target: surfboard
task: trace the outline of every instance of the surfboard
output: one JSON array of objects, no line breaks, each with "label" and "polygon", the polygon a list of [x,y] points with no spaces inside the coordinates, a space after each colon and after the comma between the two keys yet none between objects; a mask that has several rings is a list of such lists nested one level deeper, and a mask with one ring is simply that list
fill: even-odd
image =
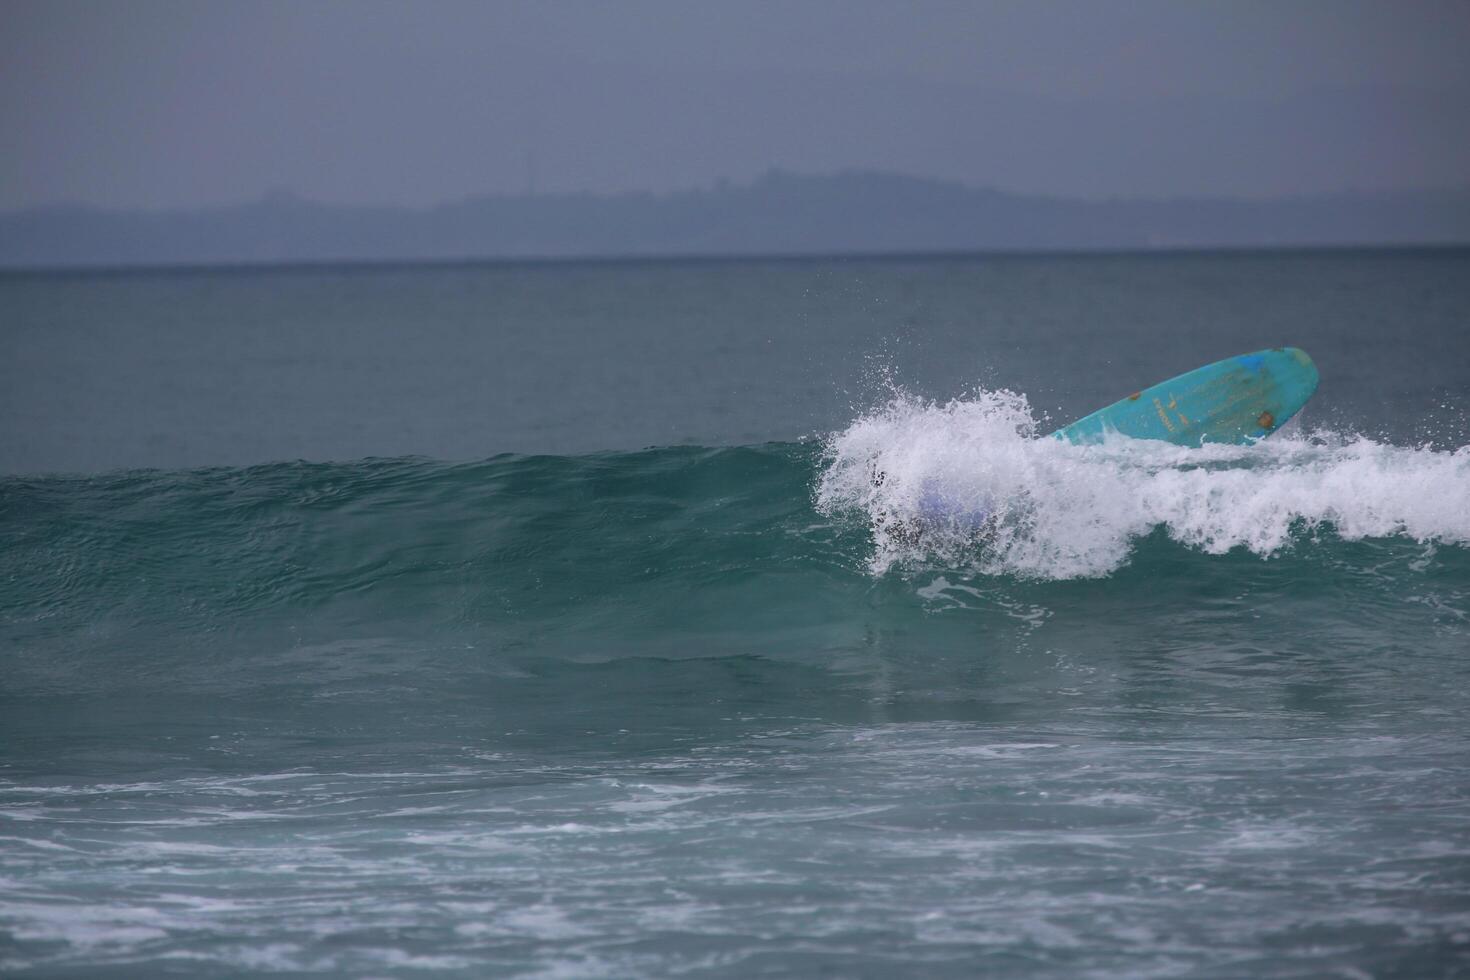
[{"label": "surfboard", "polygon": [[1136,392],[1052,433],[1052,437],[1076,444],[1097,444],[1113,433],[1138,439],[1155,439],[1193,448],[1208,443],[1244,444],[1272,434],[1299,411],[1312,396],[1318,386],[1319,374],[1309,355],[1297,348],[1286,347],[1259,351],[1221,360]]},{"label": "surfboard", "polygon": [[[1274,348],[1224,359],[1139,391],[1052,433],[1051,437],[1080,445],[1102,443],[1111,433],[1133,438],[1160,440],[1187,447],[1198,447],[1205,443],[1246,444],[1276,432],[1308,402],[1318,386],[1319,374],[1309,355],[1297,348]],[[993,509],[989,502],[950,492],[937,483],[927,482],[922,486],[916,516],[885,520],[889,533],[904,541],[918,540],[932,528],[946,526],[984,534]],[[882,472],[875,471],[874,484],[882,483]]]}]

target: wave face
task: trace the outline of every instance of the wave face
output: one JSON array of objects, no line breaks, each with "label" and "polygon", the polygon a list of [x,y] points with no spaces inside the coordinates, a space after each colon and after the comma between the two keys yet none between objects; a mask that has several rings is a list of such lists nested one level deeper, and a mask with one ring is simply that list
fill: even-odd
[{"label": "wave face", "polygon": [[3,597],[12,627],[40,637],[111,623],[128,628],[153,625],[214,630],[303,616],[360,624],[431,623],[440,628],[484,626],[526,631],[548,623],[558,632],[637,630],[656,635],[660,626],[714,629],[748,621],[746,611],[722,613],[721,601],[782,605],[783,581],[793,576],[829,588],[867,588],[857,556],[865,545],[859,530],[840,530],[811,511],[814,446],[778,445],[741,449],[686,448],[576,457],[500,457],[476,464],[448,464],[416,459],[371,460],[353,464],[281,464],[181,472],[139,471],[89,478],[3,481],[7,577]]},{"label": "wave face", "polygon": [[1470,806],[1464,655],[1470,634],[1470,454],[1317,433],[1202,451],[1126,442],[1079,448],[1040,438],[1024,397],[984,391],[948,405],[900,397],[822,442],[574,456],[504,456],[466,465],[402,458],[0,481],[0,971],[12,975],[302,974],[603,976],[897,971],[959,976],[1375,972],[1439,975],[1464,954]]}]

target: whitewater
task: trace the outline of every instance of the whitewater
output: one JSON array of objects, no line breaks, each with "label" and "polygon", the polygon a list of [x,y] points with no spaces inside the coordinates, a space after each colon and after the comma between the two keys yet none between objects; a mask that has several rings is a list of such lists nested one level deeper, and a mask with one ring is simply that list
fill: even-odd
[{"label": "whitewater", "polygon": [[[970,397],[939,404],[903,394],[826,440],[830,463],[818,483],[817,504],[824,513],[860,512],[870,520],[878,543],[872,569],[879,574],[897,562],[937,561],[961,564],[981,572],[1056,579],[1105,575],[1125,563],[1136,541],[1158,529],[1180,543],[1214,555],[1240,548],[1268,558],[1299,540],[1326,532],[1343,541],[1400,537],[1423,544],[1470,544],[1470,446],[1449,451],[1384,444],[1362,435],[1318,431],[1303,435],[1296,426],[1249,445],[1209,445],[1196,449],[1114,435],[1102,445],[1082,446],[1037,437],[1040,429],[1024,394],[981,390]],[[901,531],[922,524],[922,535]]]}]

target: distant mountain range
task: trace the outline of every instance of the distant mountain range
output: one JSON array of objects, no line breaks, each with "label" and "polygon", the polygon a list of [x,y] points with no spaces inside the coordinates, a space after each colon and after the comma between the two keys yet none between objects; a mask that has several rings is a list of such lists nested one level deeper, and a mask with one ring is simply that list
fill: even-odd
[{"label": "distant mountain range", "polygon": [[752,182],[667,194],[494,196],[420,209],[326,205],[277,192],[256,203],[198,210],[116,211],[80,206],[54,206],[0,214],[0,266],[11,268],[596,257],[848,254],[922,252],[1175,249],[1229,247],[1470,244],[1470,191],[1353,193],[1261,201],[1198,199],[1094,201],[1019,195],[932,180],[874,173],[805,176],[773,171]]}]

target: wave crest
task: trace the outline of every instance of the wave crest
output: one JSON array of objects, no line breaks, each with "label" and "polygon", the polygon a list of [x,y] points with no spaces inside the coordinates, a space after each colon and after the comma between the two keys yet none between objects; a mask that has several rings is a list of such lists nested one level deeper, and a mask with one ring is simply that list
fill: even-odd
[{"label": "wave crest", "polygon": [[876,544],[871,567],[879,573],[897,564],[965,566],[984,573],[1055,579],[1104,576],[1127,562],[1137,539],[1161,529],[1179,543],[1216,555],[1241,547],[1261,556],[1275,555],[1303,536],[1328,530],[1345,540],[1402,536],[1421,543],[1470,544],[1470,446],[1451,451],[1384,444],[1359,435],[1285,433],[1249,446],[1211,445],[1196,449],[1118,437],[1092,447],[1037,437],[1039,424],[1023,394],[981,390],[969,398],[937,404],[902,393],[830,438],[816,493],[817,507],[830,516],[857,514],[869,523]]}]

